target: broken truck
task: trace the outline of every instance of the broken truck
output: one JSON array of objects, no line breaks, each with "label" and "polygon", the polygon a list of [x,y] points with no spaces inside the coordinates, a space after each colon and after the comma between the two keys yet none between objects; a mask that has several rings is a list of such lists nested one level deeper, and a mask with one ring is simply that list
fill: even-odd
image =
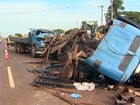
[{"label": "broken truck", "polygon": [[[59,86],[68,81],[67,79],[71,79],[77,81],[84,81],[89,77],[95,77],[91,79],[94,82],[98,82],[98,80],[112,81],[114,83],[123,83],[127,81],[128,81],[131,76],[135,71],[137,68],[139,64],[140,52],[140,31],[139,26],[136,25],[132,22],[122,17],[113,20],[113,23],[110,28],[101,40],[95,37],[88,37],[88,36],[85,30],[81,29],[67,33],[57,40],[52,42],[51,46],[47,47],[47,48],[44,53],[46,56],[45,60],[44,58],[45,63],[49,63],[46,68],[39,70],[41,69],[36,69],[32,70],[33,73],[37,73],[37,77],[36,78],[33,82],[33,84],[38,86],[46,85]],[[63,81],[55,83],[51,81],[56,81],[53,79],[59,77]],[[97,77],[97,81],[96,81],[92,79],[96,79]],[[55,75],[56,77],[53,76]]]},{"label": "broken truck", "polygon": [[10,42],[11,40],[14,44],[15,50],[17,53],[21,53],[26,52],[26,51],[31,52],[32,57],[36,57],[38,55],[36,54],[41,55],[47,45],[49,45],[49,44],[54,36],[55,36],[55,33],[52,31],[44,29],[30,29],[30,33],[29,31],[28,36],[24,37],[17,37],[11,36],[10,38]]},{"label": "broken truck", "polygon": [[89,65],[92,69],[96,70],[105,75],[117,81],[122,83],[127,81],[133,73],[134,73],[138,66],[140,58],[140,27],[139,27],[130,21],[122,17],[119,17],[118,20],[114,20],[113,23],[113,24],[101,42],[93,54],[88,58],[86,60],[87,65]]}]

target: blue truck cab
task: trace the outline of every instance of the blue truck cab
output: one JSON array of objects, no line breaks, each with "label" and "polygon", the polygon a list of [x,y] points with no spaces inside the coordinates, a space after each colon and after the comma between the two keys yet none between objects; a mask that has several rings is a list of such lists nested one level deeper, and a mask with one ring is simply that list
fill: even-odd
[{"label": "blue truck cab", "polygon": [[118,82],[122,83],[126,82],[135,71],[139,63],[140,59],[140,28],[138,27],[136,27],[136,25],[129,21],[122,18],[121,17],[121,21],[116,19],[113,20],[113,24],[110,28],[109,30],[104,37],[95,51],[91,56],[86,59],[86,63],[92,70],[96,70],[105,75],[109,77]]},{"label": "blue truck cab", "polygon": [[47,46],[51,41],[52,39],[55,35],[56,34],[52,31],[44,29],[30,29],[29,36],[31,45],[30,49],[31,47],[31,54],[34,58],[37,54],[42,54],[42,53]]}]

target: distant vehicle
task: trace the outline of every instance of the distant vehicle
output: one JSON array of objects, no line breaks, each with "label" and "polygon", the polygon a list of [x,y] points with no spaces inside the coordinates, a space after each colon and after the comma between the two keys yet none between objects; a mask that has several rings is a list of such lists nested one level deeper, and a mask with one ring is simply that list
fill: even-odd
[{"label": "distant vehicle", "polygon": [[44,50],[51,41],[52,39],[55,35],[56,34],[52,31],[44,29],[30,29],[30,31],[27,36],[21,37],[16,37],[12,36],[10,37],[10,41],[12,41],[12,45],[14,42],[15,51],[18,53],[22,53],[27,51],[31,52],[32,57],[36,57],[37,55],[41,55]]},{"label": "distant vehicle", "polygon": [[126,82],[135,71],[137,68],[139,64],[140,60],[140,27],[135,24],[132,22],[122,17],[117,18],[119,19],[114,19],[113,24],[95,51],[90,57],[86,59],[86,64],[87,62],[88,68],[92,71],[97,71],[121,83]]},{"label": "distant vehicle", "polygon": [[2,41],[2,37],[0,32],[0,44]]}]

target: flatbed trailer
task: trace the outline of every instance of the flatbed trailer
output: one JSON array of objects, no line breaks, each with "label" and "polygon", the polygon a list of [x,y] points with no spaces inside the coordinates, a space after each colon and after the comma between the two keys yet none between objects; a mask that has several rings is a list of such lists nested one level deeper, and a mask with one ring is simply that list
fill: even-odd
[{"label": "flatbed trailer", "polygon": [[51,41],[55,35],[56,34],[52,31],[44,29],[31,29],[30,32],[29,32],[27,37],[10,37],[10,42],[11,40],[14,44],[15,50],[17,53],[22,53],[27,51],[31,52],[32,57],[36,57],[37,55],[41,55],[44,50],[48,45]]}]

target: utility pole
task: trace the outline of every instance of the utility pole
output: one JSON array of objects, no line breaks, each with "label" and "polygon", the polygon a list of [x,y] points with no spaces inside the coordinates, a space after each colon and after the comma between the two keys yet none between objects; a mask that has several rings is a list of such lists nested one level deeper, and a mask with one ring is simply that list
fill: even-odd
[{"label": "utility pole", "polygon": [[101,7],[101,26],[103,26],[103,9],[104,5],[99,6]]},{"label": "utility pole", "polygon": [[111,4],[111,20],[113,20],[113,13],[114,15],[113,10],[113,0],[110,0]]},{"label": "utility pole", "polygon": [[78,25],[78,18],[77,21],[77,30],[79,28]]}]

